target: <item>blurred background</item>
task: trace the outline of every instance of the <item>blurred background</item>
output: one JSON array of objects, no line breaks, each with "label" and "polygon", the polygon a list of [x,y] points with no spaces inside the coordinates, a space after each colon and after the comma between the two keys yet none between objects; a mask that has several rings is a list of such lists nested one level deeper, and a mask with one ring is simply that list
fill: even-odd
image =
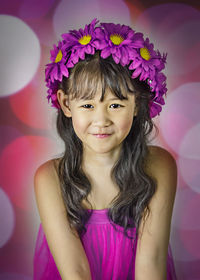
[{"label": "blurred background", "polygon": [[56,134],[56,109],[51,107],[46,98],[47,94],[44,81],[44,65],[49,63],[50,51],[61,37],[60,35],[70,29],[77,29],[87,24],[95,17],[101,21],[119,23],[129,25],[135,30],[143,32],[145,37],[149,37],[155,48],[168,53],[166,70],[168,93],[161,115],[153,119],[160,130],[159,134],[152,144],[158,145],[170,151],[176,160],[178,168],[178,185],[172,220],[170,241],[178,280],[195,280],[200,279],[200,163],[200,58],[200,6],[199,1],[161,1],[151,0],[147,1],[127,0],[67,0],[63,1],[53,0],[9,0],[0,2],[0,279],[7,280],[32,280],[34,248],[40,221],[35,199],[33,185],[33,178],[36,168],[46,160],[59,156],[63,150],[63,144]]}]

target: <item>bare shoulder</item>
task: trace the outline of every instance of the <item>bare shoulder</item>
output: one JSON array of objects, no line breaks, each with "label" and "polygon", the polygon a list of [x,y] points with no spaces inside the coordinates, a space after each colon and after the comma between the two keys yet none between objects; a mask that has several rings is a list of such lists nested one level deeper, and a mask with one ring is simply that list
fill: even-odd
[{"label": "bare shoulder", "polygon": [[163,148],[158,146],[148,146],[149,150],[148,163],[148,169],[151,175],[155,178],[159,180],[166,180],[166,179],[174,181],[175,182],[171,185],[176,185],[177,173],[177,166],[176,161],[172,154],[170,152]]},{"label": "bare shoulder", "polygon": [[39,175],[48,173],[52,173],[52,171],[55,176],[56,169],[58,166],[58,164],[60,160],[60,158],[54,158],[56,159],[52,159],[45,162],[38,167],[35,173],[35,175]]},{"label": "bare shoulder", "polygon": [[177,166],[175,158],[174,158],[170,152],[163,148],[158,146],[149,146],[149,156],[148,163],[149,175],[153,177],[156,181],[157,187],[156,191],[154,195],[154,199],[152,199],[152,208],[157,202],[157,206],[160,202],[160,208],[162,205],[163,201],[167,201],[166,200],[170,203],[171,201],[171,207],[173,207],[173,205],[177,188]]},{"label": "bare shoulder", "polygon": [[60,159],[52,159],[45,162],[38,167],[34,175],[34,187],[36,192],[40,191],[38,189],[42,187],[44,190],[45,192],[47,187],[50,192],[50,189],[54,188],[55,191],[60,191],[59,184],[59,180],[57,171],[58,165]]},{"label": "bare shoulder", "polygon": [[56,159],[52,159],[45,162],[38,167],[35,173],[34,178],[34,188],[35,196],[40,216],[42,223],[44,216],[40,213],[42,213],[44,209],[48,209],[54,207],[54,210],[58,212],[56,213],[61,213],[65,212],[65,206],[63,202],[60,185],[60,183],[57,171],[58,164],[58,160]]},{"label": "bare shoulder", "polygon": [[148,146],[151,158],[155,160],[159,160],[164,159],[167,164],[175,164],[175,160],[171,153],[167,150],[159,146],[151,145],[152,146]]}]

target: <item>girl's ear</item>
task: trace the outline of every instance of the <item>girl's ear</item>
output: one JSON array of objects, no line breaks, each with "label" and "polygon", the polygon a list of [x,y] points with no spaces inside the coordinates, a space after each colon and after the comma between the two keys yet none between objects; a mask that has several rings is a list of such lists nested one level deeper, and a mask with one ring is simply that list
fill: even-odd
[{"label": "girl's ear", "polygon": [[57,98],[62,110],[65,115],[65,116],[70,118],[72,115],[71,116],[71,111],[69,105],[69,96],[66,94],[65,93],[62,89],[59,89],[57,92]]}]

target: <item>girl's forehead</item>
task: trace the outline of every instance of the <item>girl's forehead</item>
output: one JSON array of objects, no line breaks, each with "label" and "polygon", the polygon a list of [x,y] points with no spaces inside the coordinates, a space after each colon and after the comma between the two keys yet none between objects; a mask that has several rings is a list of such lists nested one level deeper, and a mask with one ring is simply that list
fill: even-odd
[{"label": "girl's forehead", "polygon": [[[105,90],[105,92],[103,96],[102,87],[97,87],[96,91],[92,96],[90,95],[84,94],[81,96],[73,97],[69,98],[72,100],[79,101],[84,101],[93,100],[97,101],[104,100],[120,100],[120,99],[112,90],[107,87]],[[128,96],[129,94],[123,90],[122,93],[124,97],[124,99],[128,99]]]}]

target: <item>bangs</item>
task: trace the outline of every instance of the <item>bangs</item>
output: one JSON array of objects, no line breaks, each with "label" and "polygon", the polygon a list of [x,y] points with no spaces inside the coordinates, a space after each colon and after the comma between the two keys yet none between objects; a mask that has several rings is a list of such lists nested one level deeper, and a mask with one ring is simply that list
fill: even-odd
[{"label": "bangs", "polygon": [[128,99],[127,97],[128,93],[137,93],[133,87],[129,70],[119,64],[116,64],[110,57],[106,59],[101,58],[97,52],[94,56],[88,55],[85,60],[78,63],[72,69],[70,75],[68,79],[68,93],[72,99],[93,99],[97,93],[98,89],[102,89],[102,93],[100,101],[103,101],[106,89],[109,89],[114,95],[120,99]]}]

